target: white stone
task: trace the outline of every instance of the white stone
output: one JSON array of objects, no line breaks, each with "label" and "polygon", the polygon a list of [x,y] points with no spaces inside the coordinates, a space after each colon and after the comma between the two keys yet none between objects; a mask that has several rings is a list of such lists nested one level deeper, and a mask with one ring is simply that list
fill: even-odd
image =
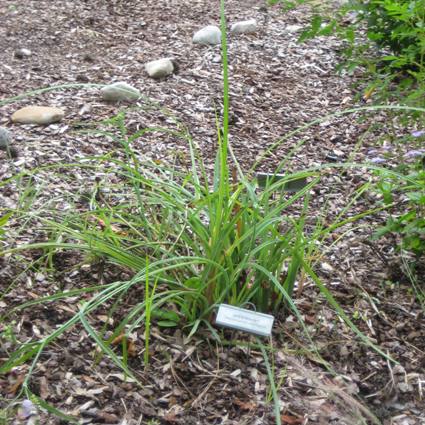
[{"label": "white stone", "polygon": [[15,51],[15,57],[19,59],[23,59],[22,58],[31,56],[32,53],[31,50],[24,48],[22,48]]},{"label": "white stone", "polygon": [[292,33],[297,32],[303,29],[303,26],[299,25],[288,25],[290,26],[286,26],[286,28],[285,28],[287,32]]},{"label": "white stone", "polygon": [[328,272],[329,273],[334,271],[334,269],[329,263],[323,262],[322,261],[321,268],[324,272]]},{"label": "white stone", "polygon": [[0,127],[0,149],[4,149],[3,150],[9,146],[11,142],[11,135],[9,131],[6,128]]},{"label": "white stone", "polygon": [[102,96],[104,100],[109,101],[116,101],[114,102],[123,101],[129,101],[136,100],[140,98],[141,94],[137,89],[130,85],[124,82],[117,82],[106,86],[101,89]]},{"label": "white stone", "polygon": [[217,26],[209,25],[196,32],[193,37],[193,43],[199,44],[212,45],[216,45],[221,43],[221,31]]},{"label": "white stone", "polygon": [[174,66],[172,60],[169,58],[163,58],[158,60],[152,61],[145,64],[145,69],[149,76],[153,78],[162,78],[172,74],[174,70]]},{"label": "white stone", "polygon": [[12,116],[12,120],[14,123],[31,124],[47,125],[56,122],[60,121],[64,115],[64,111],[60,109],[55,107],[35,106],[27,106],[16,111]]},{"label": "white stone", "polygon": [[235,34],[248,33],[252,33],[256,31],[258,27],[257,25],[257,21],[255,19],[251,19],[251,20],[242,21],[232,24],[231,28],[231,32]]},{"label": "white stone", "polygon": [[14,146],[11,146],[12,137],[11,134],[6,128],[0,127],[0,150],[5,151],[7,155],[10,159],[16,159],[19,155],[18,151],[17,150]]}]

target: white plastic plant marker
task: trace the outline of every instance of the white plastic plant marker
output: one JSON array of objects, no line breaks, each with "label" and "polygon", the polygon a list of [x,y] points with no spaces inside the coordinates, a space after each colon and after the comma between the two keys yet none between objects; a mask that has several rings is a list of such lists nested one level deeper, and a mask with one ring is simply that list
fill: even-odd
[{"label": "white plastic plant marker", "polygon": [[225,304],[220,304],[216,319],[216,324],[220,326],[231,328],[251,333],[262,336],[270,336],[274,320],[273,316],[268,314],[260,313]]},{"label": "white plastic plant marker", "polygon": [[[273,184],[282,179],[288,178],[288,176],[281,174],[277,174],[258,172],[256,175],[257,182],[260,188],[263,188],[267,186],[267,184]],[[287,192],[297,192],[303,189],[307,185],[307,181],[306,177],[300,177],[287,181],[284,185],[283,190]]]}]

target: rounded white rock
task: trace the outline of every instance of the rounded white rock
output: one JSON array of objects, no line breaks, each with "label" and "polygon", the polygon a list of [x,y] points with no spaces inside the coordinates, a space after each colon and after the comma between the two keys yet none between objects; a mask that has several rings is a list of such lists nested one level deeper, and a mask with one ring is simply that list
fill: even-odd
[{"label": "rounded white rock", "polygon": [[11,134],[6,128],[2,127],[0,127],[0,149],[3,149],[7,148],[10,144],[12,139]]},{"label": "rounded white rock", "polygon": [[28,106],[18,110],[13,114],[11,118],[13,123],[29,124],[48,125],[57,122],[61,121],[64,116],[64,111],[61,109],[56,107],[38,106]]},{"label": "rounded white rock", "polygon": [[145,69],[149,76],[156,79],[162,78],[172,74],[174,70],[174,66],[173,61],[169,58],[164,58],[152,61],[145,64]]},{"label": "rounded white rock", "polygon": [[31,50],[24,48],[22,48],[15,51],[15,57],[19,59],[23,59],[22,58],[31,56],[32,53]]},{"label": "rounded white rock", "polygon": [[117,82],[106,86],[101,89],[102,96],[104,100],[109,101],[116,101],[114,102],[123,101],[131,101],[139,99],[141,95],[140,91],[134,87],[124,82]]},{"label": "rounded white rock", "polygon": [[258,27],[257,25],[257,21],[255,19],[251,19],[251,20],[242,21],[232,24],[231,28],[231,32],[235,34],[250,33],[252,33],[256,31]]},{"label": "rounded white rock", "polygon": [[303,26],[299,25],[289,25],[285,27],[285,28],[287,32],[292,33],[298,32],[303,29]]},{"label": "rounded white rock", "polygon": [[216,26],[208,25],[195,33],[193,37],[193,43],[199,44],[212,45],[216,45],[221,43],[221,33],[220,29]]}]

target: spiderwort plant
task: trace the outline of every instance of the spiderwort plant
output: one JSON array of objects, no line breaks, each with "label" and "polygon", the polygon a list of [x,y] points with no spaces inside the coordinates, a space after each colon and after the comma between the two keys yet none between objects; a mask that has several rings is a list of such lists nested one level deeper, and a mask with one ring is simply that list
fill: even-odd
[{"label": "spiderwort plant", "polygon": [[[214,309],[222,302],[238,305],[253,303],[259,311],[277,310],[291,296],[302,260],[306,242],[304,234],[304,218],[308,208],[308,192],[315,180],[295,194],[290,194],[283,200],[275,196],[291,178],[259,190],[243,173],[238,163],[234,162],[234,172],[230,167],[228,133],[229,99],[226,30],[223,0],[221,7],[223,78],[223,119],[218,132],[217,156],[214,176],[207,175],[198,150],[185,128],[180,125],[176,136],[182,137],[189,145],[192,167],[186,172],[152,162],[142,164],[130,147],[131,142],[149,131],[170,131],[166,129],[144,129],[136,134],[130,135],[125,125],[125,111],[104,122],[113,129],[104,133],[120,143],[128,156],[124,162],[107,157],[98,159],[99,163],[115,163],[112,171],[133,188],[133,194],[126,202],[113,205],[97,202],[96,197],[91,197],[90,211],[80,214],[71,213],[59,220],[42,219],[47,230],[56,233],[58,242],[42,245],[46,249],[76,249],[86,251],[142,274],[146,272],[145,261],[149,260],[149,275],[157,289],[140,305],[170,323],[179,321],[197,327],[201,321],[210,323]],[[285,210],[304,197],[299,217],[285,216]],[[171,319],[160,306],[174,304],[176,312]],[[124,285],[115,287],[127,292],[129,285]],[[138,285],[140,280],[131,280],[130,286]],[[96,300],[106,300],[104,293]],[[116,229],[121,226],[127,229],[122,232]],[[274,280],[282,287],[276,287]]]},{"label": "spiderwort plant", "polygon": [[383,202],[387,204],[391,204],[396,196],[401,199],[404,204],[403,213],[399,214],[395,213],[391,214],[387,221],[386,225],[378,229],[375,234],[375,238],[390,233],[400,234],[401,240],[400,248],[409,250],[415,254],[418,260],[425,252],[425,151],[421,150],[415,150],[409,151],[405,154],[406,159],[414,160],[414,162],[401,164],[398,168],[402,178],[393,174],[389,175],[383,171],[380,174],[380,180],[378,184],[378,188],[383,197]]}]

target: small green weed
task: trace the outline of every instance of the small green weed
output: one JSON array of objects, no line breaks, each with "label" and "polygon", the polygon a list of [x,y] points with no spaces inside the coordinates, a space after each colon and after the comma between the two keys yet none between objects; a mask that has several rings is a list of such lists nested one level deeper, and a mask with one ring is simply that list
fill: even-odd
[{"label": "small green weed", "polygon": [[381,179],[378,185],[378,188],[383,196],[384,203],[389,204],[393,203],[394,197],[402,198],[404,203],[404,212],[400,215],[391,215],[388,220],[385,226],[377,230],[375,237],[379,237],[389,233],[398,233],[401,238],[400,249],[405,249],[414,253],[418,260],[425,252],[425,171],[423,159],[419,159],[414,165],[408,164],[404,164],[398,167],[398,171],[409,179],[400,181],[396,176],[387,174],[383,171],[380,175]]}]

